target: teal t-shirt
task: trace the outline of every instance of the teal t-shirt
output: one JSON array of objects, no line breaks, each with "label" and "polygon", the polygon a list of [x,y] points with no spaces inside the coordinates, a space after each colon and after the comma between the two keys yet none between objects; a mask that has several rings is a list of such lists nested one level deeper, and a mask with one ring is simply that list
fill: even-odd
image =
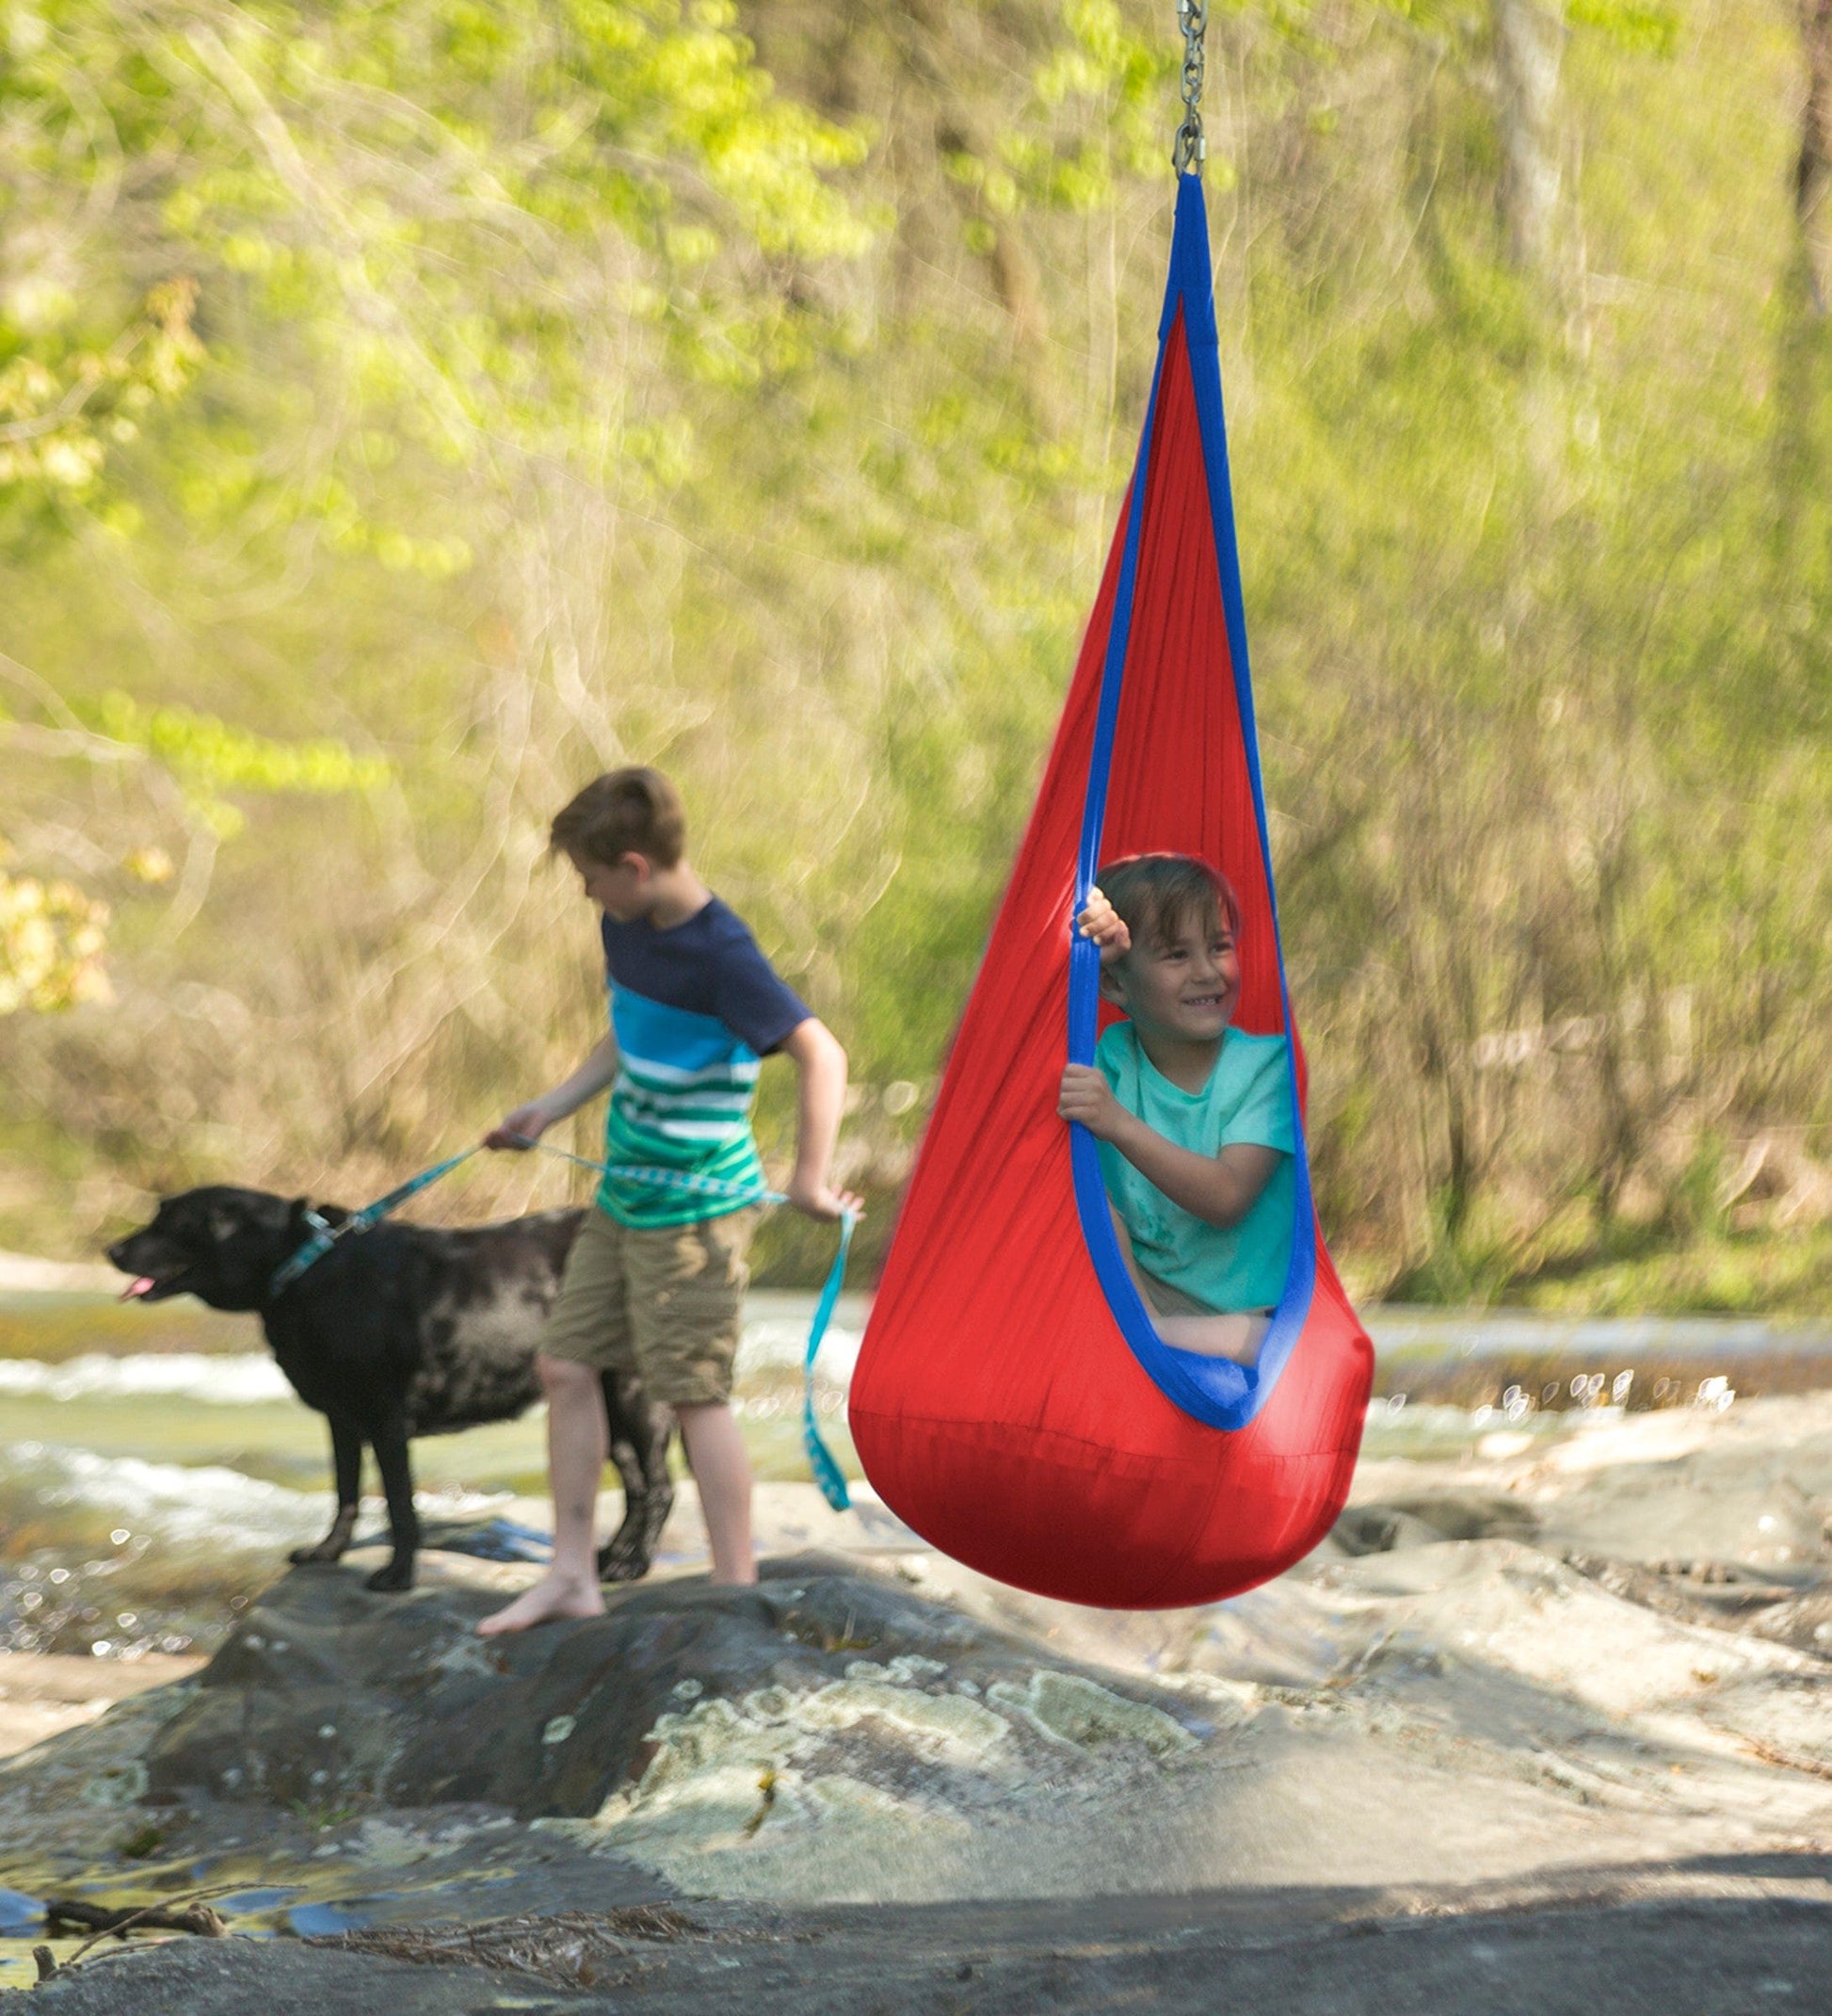
[{"label": "teal t-shirt", "polygon": [[1109,1143],[1098,1143],[1105,1189],[1130,1234],[1141,1270],[1217,1311],[1258,1311],[1277,1306],[1289,1268],[1294,1223],[1294,1129],[1286,1038],[1226,1030],[1213,1072],[1203,1089],[1189,1093],[1162,1075],[1143,1054],[1130,1022],[1110,1026],[1099,1040],[1095,1059],[1118,1102],[1167,1140],[1207,1157],[1232,1144],[1258,1144],[1280,1151],[1280,1159],[1265,1187],[1242,1219],[1230,1228],[1211,1226],[1170,1201]]}]

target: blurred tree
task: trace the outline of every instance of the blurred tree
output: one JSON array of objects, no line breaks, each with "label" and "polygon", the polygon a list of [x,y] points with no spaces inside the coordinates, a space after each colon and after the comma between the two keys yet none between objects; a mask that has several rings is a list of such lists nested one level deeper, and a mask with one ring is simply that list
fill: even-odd
[{"label": "blurred tree", "polygon": [[1558,89],[1566,31],[1562,7],[1540,0],[1492,0],[1498,89],[1497,95],[1502,160],[1499,195],[1508,255],[1517,266],[1531,273],[1542,270],[1550,258],[1562,175],[1558,124]]},{"label": "blurred tree", "polygon": [[1832,293],[1832,0],[1799,0],[1807,80],[1802,111],[1800,149],[1794,177],[1795,206],[1809,266],[1813,299],[1818,312],[1825,314]]}]

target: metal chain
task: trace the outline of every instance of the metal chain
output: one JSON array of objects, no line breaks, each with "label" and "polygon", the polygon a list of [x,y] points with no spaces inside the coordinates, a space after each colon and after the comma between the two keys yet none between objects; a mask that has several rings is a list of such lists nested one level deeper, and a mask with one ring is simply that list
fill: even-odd
[{"label": "metal chain", "polygon": [[1174,139],[1172,162],[1178,173],[1199,172],[1207,154],[1200,108],[1204,72],[1204,41],[1208,14],[1208,0],[1178,0],[1178,14],[1184,40],[1184,53],[1181,70],[1181,94],[1185,114]]}]

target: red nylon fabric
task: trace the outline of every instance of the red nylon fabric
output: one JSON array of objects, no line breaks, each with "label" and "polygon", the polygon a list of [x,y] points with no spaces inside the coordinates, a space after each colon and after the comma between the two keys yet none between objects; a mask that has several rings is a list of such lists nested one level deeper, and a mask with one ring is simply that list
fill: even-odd
[{"label": "red nylon fabric", "polygon": [[[1041,788],[953,1050],[875,1302],[850,1394],[850,1427],[868,1476],[886,1503],[933,1545],[992,1577],[1038,1593],[1106,1608],[1165,1607],[1218,1600],[1274,1576],[1317,1544],[1345,1502],[1371,1383],[1374,1355],[1319,1238],[1316,1289],[1302,1332],[1271,1395],[1249,1426],[1225,1432],[1194,1420],[1161,1394],[1138,1363],[1109,1309],[1080,1229],[1071,1183],[1069,1131],[1054,1111],[1066,1050],[1069,923],[1080,827],[1124,536],[1123,512]],[[1195,854],[1224,868],[1243,901],[1241,1027],[1262,1034],[1283,1028],[1273,917],[1233,679],[1189,356],[1180,315],[1165,351],[1150,449],[1133,618],[1114,750],[1102,859],[1157,848]]]}]

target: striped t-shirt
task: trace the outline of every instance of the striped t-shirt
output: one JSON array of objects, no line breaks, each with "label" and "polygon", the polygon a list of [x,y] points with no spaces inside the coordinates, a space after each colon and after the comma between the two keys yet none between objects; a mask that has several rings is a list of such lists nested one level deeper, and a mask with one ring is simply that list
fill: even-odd
[{"label": "striped t-shirt", "polygon": [[605,1161],[613,1167],[660,1168],[733,1186],[731,1194],[710,1195],[605,1177],[598,1192],[598,1203],[619,1222],[637,1228],[666,1227],[739,1210],[767,1186],[749,1122],[762,1057],[775,1049],[811,1012],[774,972],[745,923],[715,896],[691,917],[670,927],[602,920],[612,1022],[619,1056],[607,1119]]}]

